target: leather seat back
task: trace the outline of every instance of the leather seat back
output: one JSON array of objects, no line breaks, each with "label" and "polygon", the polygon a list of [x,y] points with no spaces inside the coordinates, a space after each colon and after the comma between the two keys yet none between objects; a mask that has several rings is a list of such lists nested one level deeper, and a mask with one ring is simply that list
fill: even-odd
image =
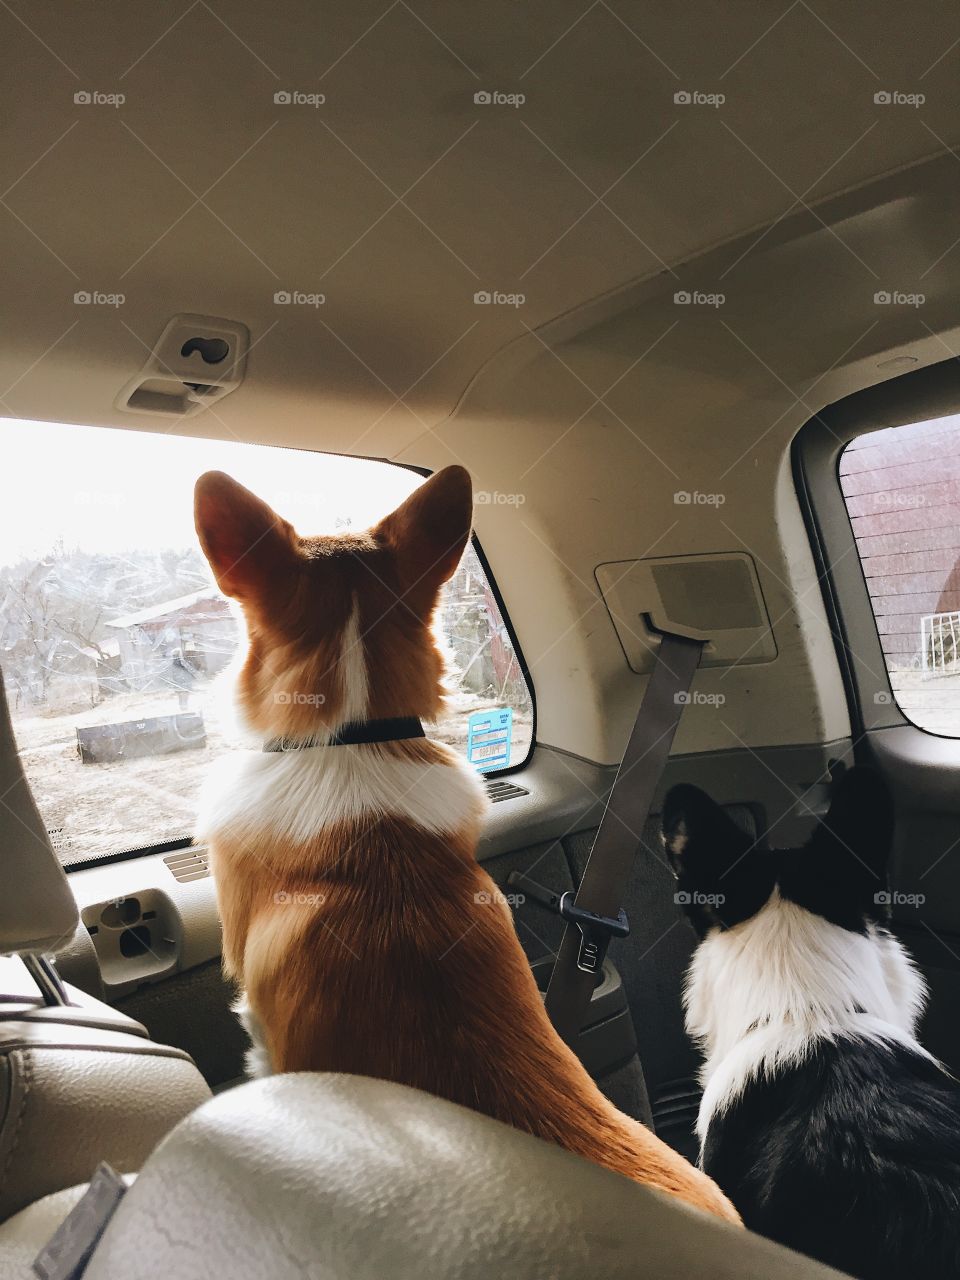
[{"label": "leather seat back", "polygon": [[210,1096],[209,1089],[188,1055],[178,1048],[151,1043],[143,1026],[73,988],[66,987],[70,1005],[45,1006],[18,958],[0,958],[0,1222],[39,1198],[89,1179],[99,1160],[107,1160],[121,1173],[137,1171],[151,1150],[187,1114]]},{"label": "leather seat back", "polygon": [[118,1276],[204,1280],[225,1274],[237,1280],[299,1280],[306,1275],[338,1280],[479,1280],[508,1276],[513,1280],[581,1280],[590,1274],[610,1280],[642,1277],[729,1280],[826,1280],[837,1274],[493,1120],[405,1087],[359,1077],[303,1074],[257,1080],[216,1097],[183,1121],[152,1155],[111,1219],[85,1274],[85,1280],[114,1280]]}]

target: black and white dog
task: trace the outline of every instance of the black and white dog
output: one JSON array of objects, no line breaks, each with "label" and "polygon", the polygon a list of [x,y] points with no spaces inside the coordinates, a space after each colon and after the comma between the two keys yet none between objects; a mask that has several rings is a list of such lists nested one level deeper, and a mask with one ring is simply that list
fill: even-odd
[{"label": "black and white dog", "polygon": [[960,1085],[919,1045],[914,1032],[927,995],[924,982],[904,948],[885,927],[888,864],[893,832],[892,803],[884,782],[870,770],[855,767],[839,779],[828,814],[804,848],[762,852],[708,795],[689,784],[672,788],[664,804],[663,841],[677,876],[680,900],[700,939],[686,978],[686,1028],[704,1049],[703,1096],[698,1123],[702,1166],[732,1199],[748,1227],[852,1274],[872,1280],[960,1277]]}]

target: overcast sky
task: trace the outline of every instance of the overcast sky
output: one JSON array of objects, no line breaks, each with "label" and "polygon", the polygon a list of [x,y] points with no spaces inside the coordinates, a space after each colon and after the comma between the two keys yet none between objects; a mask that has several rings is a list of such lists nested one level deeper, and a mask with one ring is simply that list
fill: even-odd
[{"label": "overcast sky", "polygon": [[333,533],[338,518],[351,517],[353,528],[364,528],[391,510],[421,481],[416,474],[394,466],[325,454],[146,432],[0,419],[0,443],[7,479],[0,504],[0,566],[47,553],[61,537],[67,549],[95,550],[186,548],[196,544],[192,512],[193,482],[207,469],[223,470],[265,499],[303,534]]}]

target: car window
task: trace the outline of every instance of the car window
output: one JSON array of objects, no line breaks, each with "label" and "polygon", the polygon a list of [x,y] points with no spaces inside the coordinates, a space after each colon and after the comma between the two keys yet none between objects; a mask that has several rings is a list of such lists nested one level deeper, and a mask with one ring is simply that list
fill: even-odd
[{"label": "car window", "polygon": [[[26,775],[65,865],[190,838],[200,786],[211,761],[231,746],[221,675],[239,644],[236,606],[219,593],[197,544],[192,513],[193,481],[206,469],[222,469],[253,489],[306,534],[365,528],[392,509],[422,482],[421,475],[380,461],[151,433],[6,420],[0,422],[3,453],[16,476],[0,507],[0,664]],[[471,545],[443,595],[438,620],[451,657],[452,677],[447,709],[428,732],[464,753],[484,773],[522,764],[532,744],[532,700],[509,631],[478,555]]]},{"label": "car window", "polygon": [[905,715],[921,728],[945,736],[960,737],[960,415],[870,432],[854,439],[841,454],[839,476],[876,621],[893,695]]}]

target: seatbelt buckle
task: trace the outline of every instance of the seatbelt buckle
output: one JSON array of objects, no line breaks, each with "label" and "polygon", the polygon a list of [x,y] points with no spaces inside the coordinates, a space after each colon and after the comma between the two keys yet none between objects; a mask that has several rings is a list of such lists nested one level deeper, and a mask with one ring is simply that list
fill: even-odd
[{"label": "seatbelt buckle", "polygon": [[576,925],[581,935],[577,959],[577,968],[586,973],[599,975],[611,938],[625,938],[629,933],[629,922],[625,911],[621,908],[616,918],[603,916],[578,906],[571,891],[566,891],[560,896],[559,913],[565,920]]}]

